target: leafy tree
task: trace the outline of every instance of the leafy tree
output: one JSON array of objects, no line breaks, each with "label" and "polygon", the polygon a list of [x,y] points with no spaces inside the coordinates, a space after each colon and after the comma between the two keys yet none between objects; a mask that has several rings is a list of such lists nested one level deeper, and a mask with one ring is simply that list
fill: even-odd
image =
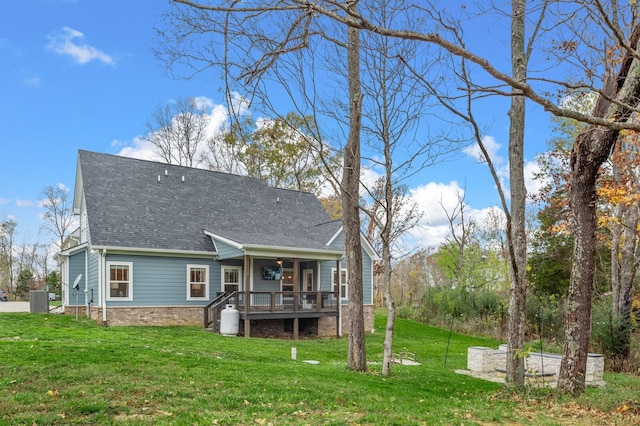
[{"label": "leafy tree", "polygon": [[232,124],[228,130],[215,139],[216,147],[211,146],[212,150],[224,145],[228,157],[233,159],[233,170],[259,179],[274,187],[284,188],[312,192],[319,195],[328,187],[333,189],[340,157],[326,147],[312,136],[317,133],[314,122],[311,117],[302,117],[291,111],[285,116],[271,120],[265,119],[255,122],[248,116]]},{"label": "leafy tree", "polygon": [[16,296],[20,298],[25,298],[28,294],[31,287],[34,281],[34,277],[32,271],[28,269],[22,269],[19,273],[16,282]]},{"label": "leafy tree", "polygon": [[51,271],[45,278],[45,282],[48,287],[48,291],[55,293],[59,295],[61,294],[61,290],[62,280],[60,273],[57,271]]}]

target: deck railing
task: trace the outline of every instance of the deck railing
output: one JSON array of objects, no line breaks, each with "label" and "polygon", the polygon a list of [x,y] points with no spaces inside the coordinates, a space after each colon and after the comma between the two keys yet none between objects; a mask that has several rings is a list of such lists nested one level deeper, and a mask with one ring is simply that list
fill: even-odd
[{"label": "deck railing", "polygon": [[[249,313],[301,313],[322,312],[326,314],[330,312],[337,312],[338,308],[337,292],[318,291],[312,292],[287,292],[283,291],[259,292],[250,292],[250,300]],[[219,324],[222,311],[226,305],[233,305],[242,313],[246,312],[245,304],[246,294],[242,292],[232,292],[228,293],[219,293],[213,301],[204,307],[204,327],[215,332],[219,330]]]},{"label": "deck railing", "polygon": [[228,304],[234,304],[236,292],[232,292],[228,293],[221,293],[217,294],[216,298],[204,308],[204,329],[210,329],[216,333],[219,329],[220,314],[223,308]]},{"label": "deck railing", "polygon": [[[301,292],[269,291],[261,292],[252,291],[249,295],[249,312],[294,312],[337,311],[338,307],[337,293],[325,291]],[[241,312],[246,312],[245,306],[246,293],[238,291],[236,308]]]}]

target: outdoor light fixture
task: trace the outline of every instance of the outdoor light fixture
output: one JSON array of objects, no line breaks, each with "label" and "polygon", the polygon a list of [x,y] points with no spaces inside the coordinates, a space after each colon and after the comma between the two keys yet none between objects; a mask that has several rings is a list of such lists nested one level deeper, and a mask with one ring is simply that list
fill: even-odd
[{"label": "outdoor light fixture", "polygon": [[276,262],[279,266],[282,266],[283,263],[283,259],[282,258],[278,258],[277,257]]}]

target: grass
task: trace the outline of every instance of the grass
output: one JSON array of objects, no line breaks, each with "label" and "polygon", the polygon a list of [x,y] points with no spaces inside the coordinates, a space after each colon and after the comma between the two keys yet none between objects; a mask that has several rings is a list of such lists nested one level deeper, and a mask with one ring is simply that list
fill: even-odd
[{"label": "grass", "polygon": [[[631,424],[640,420],[637,396],[640,391],[640,378],[606,373],[609,386],[603,389],[590,389],[578,400],[556,399],[550,391],[530,389],[526,394],[510,394],[500,385],[458,374],[453,370],[465,368],[467,346],[498,344],[492,340],[453,334],[448,344],[448,331],[405,320],[398,320],[394,348],[416,352],[421,366],[394,366],[391,377],[380,376],[384,317],[376,316],[376,333],[367,336],[368,373],[358,373],[347,370],[347,338],[291,341],[219,336],[197,327],[103,327],[83,318],[78,321],[72,316],[22,314],[0,314],[0,424],[16,425],[75,424],[132,424],[136,425],[229,424],[275,425],[298,424],[352,425],[359,424],[414,425],[530,424],[611,424]],[[297,347],[297,362],[291,359],[291,346]],[[301,360],[318,360],[318,365],[307,364]]]}]

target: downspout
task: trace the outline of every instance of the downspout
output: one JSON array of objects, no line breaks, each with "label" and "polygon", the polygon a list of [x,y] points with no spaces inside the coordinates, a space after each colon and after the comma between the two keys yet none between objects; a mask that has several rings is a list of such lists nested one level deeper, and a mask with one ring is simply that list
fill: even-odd
[{"label": "downspout", "polygon": [[88,255],[89,251],[87,247],[84,252],[85,256],[85,266],[84,271],[85,283],[84,290],[85,298],[86,314],[87,318],[91,319],[91,304],[88,295],[89,294],[88,287],[89,282],[88,277]]},{"label": "downspout", "polygon": [[99,288],[99,292],[101,296],[102,306],[102,320],[103,326],[108,327],[107,317],[106,294],[105,271],[104,272],[105,266],[106,249],[101,249],[99,255],[98,280]]},{"label": "downspout", "polygon": [[337,278],[337,295],[338,317],[338,337],[342,337],[343,333],[342,330],[343,326],[342,321],[343,321],[342,312],[341,284],[341,260],[336,260]]}]

